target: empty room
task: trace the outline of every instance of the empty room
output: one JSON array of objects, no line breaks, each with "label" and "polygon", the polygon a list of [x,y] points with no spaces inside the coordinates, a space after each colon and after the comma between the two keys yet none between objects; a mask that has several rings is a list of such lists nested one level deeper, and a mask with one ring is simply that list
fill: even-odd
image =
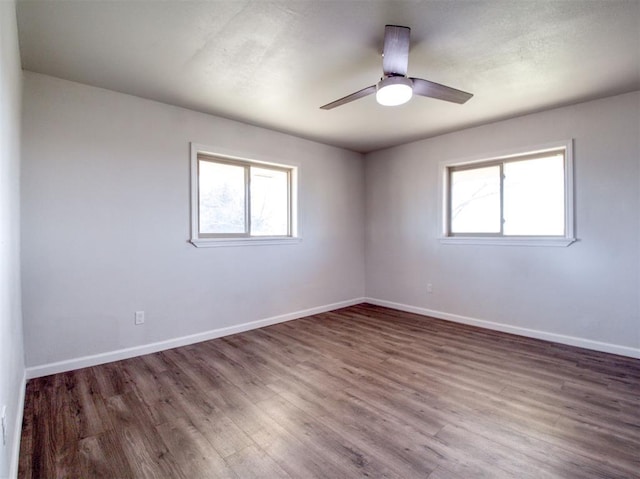
[{"label": "empty room", "polygon": [[501,478],[640,478],[640,2],[636,0],[344,0],[210,0],[0,0],[0,478],[344,478],[367,477],[450,479]]}]

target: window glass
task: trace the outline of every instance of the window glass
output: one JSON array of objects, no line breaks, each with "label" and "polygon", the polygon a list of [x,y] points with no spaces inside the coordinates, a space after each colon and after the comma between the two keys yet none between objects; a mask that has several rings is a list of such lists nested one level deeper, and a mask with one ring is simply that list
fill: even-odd
[{"label": "window glass", "polygon": [[451,171],[451,233],[500,233],[501,216],[500,211],[500,165],[460,170]]},{"label": "window glass", "polygon": [[245,203],[245,167],[203,160],[199,160],[199,231],[203,234],[242,234],[246,232]]},{"label": "window glass", "polygon": [[251,208],[251,230],[253,236],[284,236],[289,234],[289,175],[287,171],[263,168],[252,166],[250,170],[251,179],[250,184]]},{"label": "window glass", "polygon": [[564,155],[557,154],[549,157],[529,160],[506,162],[504,166],[504,235],[539,235],[558,236],[564,234],[565,220],[564,191]]}]

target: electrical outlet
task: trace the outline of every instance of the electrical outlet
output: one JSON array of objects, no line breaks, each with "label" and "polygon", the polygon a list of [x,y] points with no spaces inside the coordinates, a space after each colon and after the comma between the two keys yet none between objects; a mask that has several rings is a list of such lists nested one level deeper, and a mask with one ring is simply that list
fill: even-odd
[{"label": "electrical outlet", "polygon": [[136,311],[135,314],[135,325],[139,325],[144,324],[145,320],[145,312],[143,311]]},{"label": "electrical outlet", "polygon": [[426,290],[427,293],[429,294],[433,293],[433,285],[431,283],[427,283]]},{"label": "electrical outlet", "polygon": [[7,441],[7,428],[8,428],[6,416],[6,405],[3,405],[1,409],[1,413],[0,414],[1,418],[2,436],[2,445],[5,446]]}]

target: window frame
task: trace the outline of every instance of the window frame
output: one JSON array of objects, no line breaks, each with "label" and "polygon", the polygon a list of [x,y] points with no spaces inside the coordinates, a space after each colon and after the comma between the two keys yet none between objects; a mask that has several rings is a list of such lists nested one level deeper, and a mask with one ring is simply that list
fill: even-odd
[{"label": "window frame", "polygon": [[[503,245],[542,246],[568,246],[577,240],[574,235],[574,192],[573,169],[573,140],[566,140],[532,147],[528,147],[474,158],[445,160],[439,163],[439,222],[440,228],[439,239],[442,244],[480,244]],[[504,216],[503,168],[505,163],[542,158],[555,151],[562,151],[564,155],[564,221],[564,235],[549,236],[543,235],[504,235],[504,226],[502,220]],[[451,233],[450,229],[451,217],[451,173],[455,171],[462,171],[482,167],[500,165],[500,215],[501,219],[500,233]]]},{"label": "window frame", "polygon": [[[243,158],[220,150],[191,142],[191,234],[190,243],[197,247],[209,247],[278,244],[287,244],[301,242],[298,226],[298,166],[284,163]],[[201,160],[221,164],[227,164],[244,168],[245,174],[245,227],[243,233],[200,233],[200,210],[199,171]],[[267,235],[251,236],[251,227],[250,170],[252,166],[287,173],[288,186],[287,190],[288,198],[288,235],[265,236]]]}]

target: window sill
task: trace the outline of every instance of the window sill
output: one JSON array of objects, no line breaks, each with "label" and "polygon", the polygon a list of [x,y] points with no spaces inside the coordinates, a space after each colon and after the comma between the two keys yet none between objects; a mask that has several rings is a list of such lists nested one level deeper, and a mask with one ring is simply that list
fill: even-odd
[{"label": "window sill", "polygon": [[205,238],[191,239],[190,243],[199,248],[220,247],[251,246],[290,244],[300,243],[303,239],[300,237],[248,237],[246,238]]},{"label": "window sill", "polygon": [[498,245],[525,246],[566,247],[577,241],[575,238],[559,237],[441,237],[439,239],[442,244],[479,245]]}]

